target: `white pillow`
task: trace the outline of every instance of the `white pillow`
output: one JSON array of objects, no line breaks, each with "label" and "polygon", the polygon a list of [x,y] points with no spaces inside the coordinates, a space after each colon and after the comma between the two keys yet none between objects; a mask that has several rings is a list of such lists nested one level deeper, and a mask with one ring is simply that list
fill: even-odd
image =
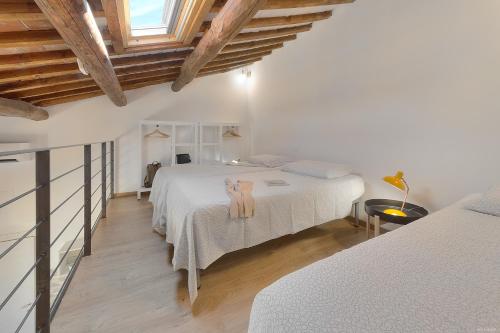
[{"label": "white pillow", "polygon": [[283,166],[280,170],[284,171],[304,175],[327,179],[330,179],[342,177],[351,174],[352,170],[348,166],[332,163],[319,161],[307,160],[301,160],[295,162],[289,163]]},{"label": "white pillow", "polygon": [[499,216],[500,218],[500,186],[492,188],[483,194],[478,198],[465,203],[465,207],[466,209],[490,215]]},{"label": "white pillow", "polygon": [[255,155],[248,158],[248,162],[269,167],[278,167],[282,166],[287,163],[292,161],[292,159],[286,156],[274,155],[267,154],[263,154],[261,155]]}]

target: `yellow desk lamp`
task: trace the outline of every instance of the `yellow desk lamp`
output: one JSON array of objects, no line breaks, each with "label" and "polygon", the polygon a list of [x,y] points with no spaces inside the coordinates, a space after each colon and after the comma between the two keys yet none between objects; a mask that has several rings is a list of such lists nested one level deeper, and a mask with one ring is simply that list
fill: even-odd
[{"label": "yellow desk lamp", "polygon": [[384,210],[384,213],[391,215],[397,216],[401,216],[406,217],[407,215],[403,210],[406,203],[409,191],[409,187],[407,183],[404,178],[404,175],[402,171],[398,171],[395,176],[387,176],[383,178],[384,181],[388,183],[402,191],[405,192],[405,196],[400,210],[396,209],[388,209]]}]

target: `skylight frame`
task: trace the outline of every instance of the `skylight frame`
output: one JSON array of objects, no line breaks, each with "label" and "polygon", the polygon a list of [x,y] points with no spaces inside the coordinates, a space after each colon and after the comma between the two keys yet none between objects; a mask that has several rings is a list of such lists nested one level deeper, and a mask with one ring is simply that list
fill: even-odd
[{"label": "skylight frame", "polygon": [[[131,36],[135,37],[150,36],[165,35],[174,33],[176,23],[180,13],[181,4],[183,3],[183,0],[156,0],[159,1],[163,1],[163,4],[160,24],[154,24],[137,27],[133,27],[133,19],[130,20],[130,26]],[[133,8],[129,5],[129,11]],[[128,16],[132,16],[130,12]],[[127,0],[132,1],[134,0]]]},{"label": "skylight frame", "polygon": [[[175,13],[169,23],[172,27],[164,26],[146,27],[142,29],[134,29],[137,33],[134,34],[131,27],[130,12],[130,0],[116,0],[118,5],[120,29],[122,30],[122,36],[125,52],[127,48],[131,49],[135,47],[147,47],[147,45],[164,44],[166,48],[170,45],[173,47],[188,47],[198,32],[205,19],[207,18],[215,0],[180,0],[173,3],[178,7],[173,9]],[[141,30],[149,30],[154,32],[141,34],[136,31]],[[171,31],[171,33],[166,32]]]}]

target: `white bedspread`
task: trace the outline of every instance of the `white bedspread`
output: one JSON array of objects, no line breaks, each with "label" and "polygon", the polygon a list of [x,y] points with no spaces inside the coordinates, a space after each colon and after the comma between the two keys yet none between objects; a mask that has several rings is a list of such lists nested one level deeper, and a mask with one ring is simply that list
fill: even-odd
[{"label": "white bedspread", "polygon": [[270,168],[250,166],[214,165],[206,165],[184,164],[171,167],[164,167],[160,168],[155,176],[149,199],[152,203],[154,208],[152,221],[153,227],[160,229],[165,228],[166,222],[166,196],[171,184],[174,180],[184,178],[205,177],[221,175],[228,175],[266,171]]},{"label": "white bedspread", "polygon": [[[350,215],[352,202],[364,193],[364,184],[359,176],[352,175],[330,180],[307,177],[272,169],[264,171],[232,175],[228,174],[212,176],[194,177],[177,177],[169,183],[167,192],[154,198],[157,204],[165,203],[160,214],[166,221],[167,242],[174,245],[173,265],[175,270],[188,269],[188,285],[191,302],[197,298],[196,277],[196,268],[204,269],[224,254],[244,248],[250,247],[281,236],[294,233],[336,219]],[[224,180],[227,176],[235,181],[239,179],[253,181],[254,187],[253,195],[256,201],[256,212],[254,217],[247,219],[230,219],[228,211],[229,199],[225,189]],[[265,180],[283,179],[291,185],[270,187],[265,184]]]},{"label": "white bedspread", "polygon": [[445,209],[404,227],[334,255],[282,278],[260,292],[255,298],[251,313],[249,333],[270,332],[500,332],[500,218],[464,210],[461,202]]}]

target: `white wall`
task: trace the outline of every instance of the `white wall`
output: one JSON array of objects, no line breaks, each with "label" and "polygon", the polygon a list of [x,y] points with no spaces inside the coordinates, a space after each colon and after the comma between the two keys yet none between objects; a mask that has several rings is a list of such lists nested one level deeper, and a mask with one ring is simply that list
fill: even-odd
[{"label": "white wall", "polygon": [[322,159],[350,164],[365,177],[367,184],[367,198],[386,197],[401,198],[400,194],[379,179],[400,169],[405,171],[412,190],[410,199],[432,210],[448,205],[469,193],[486,190],[490,183],[500,183],[498,174],[500,133],[498,129],[500,122],[500,44],[497,39],[500,32],[500,0],[438,0],[407,1],[395,0],[358,0],[351,5],[338,6],[331,20],[315,23],[312,30],[256,65],[253,74],[249,103],[253,121],[254,151],[289,154],[301,158]]},{"label": "white wall", "polygon": [[[105,96],[57,106],[49,109],[50,117],[47,121],[37,122],[21,119],[0,117],[0,142],[28,142],[40,147],[78,144],[116,139],[116,192],[136,191],[139,182],[137,161],[139,141],[137,130],[140,119],[151,119],[177,121],[240,122],[249,149],[249,134],[247,114],[247,90],[236,81],[237,71],[223,74],[197,79],[178,93],[173,93],[167,84],[127,92],[128,106],[121,108],[115,107]],[[6,249],[19,236],[34,225],[34,194],[16,203],[0,210],[0,252]],[[9,271],[9,275],[3,274],[0,280],[0,300],[4,299],[20,278],[28,269],[34,260],[31,237],[0,262],[0,272]],[[34,161],[0,165],[0,203],[34,186]],[[0,315],[0,331],[14,331],[33,298],[33,282],[31,276]],[[54,177],[83,163],[83,149],[80,147],[53,151],[51,155],[51,176]],[[79,170],[51,185],[51,207],[54,208],[83,183],[83,171]],[[60,232],[69,219],[83,203],[83,195],[81,191],[51,217],[52,239]],[[73,239],[84,222],[81,213],[54,246],[51,255],[53,269],[59,260],[59,251],[64,244]],[[92,145],[93,157],[100,155],[100,144]],[[92,175],[101,167],[97,160],[92,166]],[[100,176],[93,180],[93,190],[100,183]],[[97,209],[93,216],[93,222],[99,213]],[[93,200],[93,207],[98,199],[97,194]],[[31,320],[25,331],[30,331]]]}]

